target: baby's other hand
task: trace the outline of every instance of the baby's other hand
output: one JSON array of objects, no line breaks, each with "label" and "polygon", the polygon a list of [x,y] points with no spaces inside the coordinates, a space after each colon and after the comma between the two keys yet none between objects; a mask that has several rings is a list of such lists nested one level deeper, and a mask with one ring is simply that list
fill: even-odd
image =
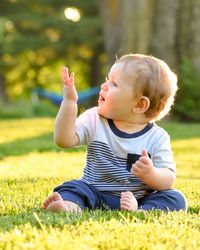
[{"label": "baby's other hand", "polygon": [[138,208],[138,203],[132,192],[126,191],[128,192],[122,192],[121,195],[120,204],[120,208],[121,210],[136,211]]},{"label": "baby's other hand", "polygon": [[147,176],[153,169],[154,168],[153,163],[148,154],[144,149],[142,152],[142,154],[138,161],[137,161],[133,164],[131,169],[131,173],[135,176],[142,179],[143,178]]}]

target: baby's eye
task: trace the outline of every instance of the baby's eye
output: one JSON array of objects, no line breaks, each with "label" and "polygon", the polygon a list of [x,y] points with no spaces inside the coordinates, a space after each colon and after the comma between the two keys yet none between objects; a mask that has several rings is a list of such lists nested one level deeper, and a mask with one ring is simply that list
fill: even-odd
[{"label": "baby's eye", "polygon": [[108,82],[114,86],[114,87],[118,87],[117,83],[114,82],[110,80],[108,76],[105,77],[106,82]]},{"label": "baby's eye", "polygon": [[114,87],[118,87],[117,83],[113,82],[112,83]]}]

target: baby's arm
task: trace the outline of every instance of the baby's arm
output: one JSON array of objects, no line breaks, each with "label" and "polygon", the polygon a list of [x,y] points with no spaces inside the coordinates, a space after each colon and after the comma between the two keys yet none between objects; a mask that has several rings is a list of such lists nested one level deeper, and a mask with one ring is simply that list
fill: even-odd
[{"label": "baby's arm", "polygon": [[158,168],[154,167],[153,163],[145,150],[143,150],[142,155],[139,159],[139,160],[135,162],[132,166],[131,173],[135,176],[141,179],[144,183],[150,187],[155,190],[163,190],[170,189],[172,186],[175,179],[175,173],[171,170],[167,168]]},{"label": "baby's arm", "polygon": [[77,102],[78,98],[74,83],[74,73],[68,74],[68,69],[64,67],[62,69],[62,80],[64,88],[63,93],[63,100],[62,102],[56,118],[54,132],[54,139],[57,145],[64,148],[68,148],[73,147],[79,145],[79,139],[76,133],[75,124],[76,119],[77,115]]}]

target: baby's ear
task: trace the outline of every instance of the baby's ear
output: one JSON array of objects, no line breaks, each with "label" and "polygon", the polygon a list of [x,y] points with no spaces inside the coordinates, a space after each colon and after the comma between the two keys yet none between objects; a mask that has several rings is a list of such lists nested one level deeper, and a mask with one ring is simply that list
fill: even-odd
[{"label": "baby's ear", "polygon": [[150,105],[150,101],[148,97],[144,96],[143,96],[139,98],[136,103],[133,107],[133,112],[138,113],[145,113],[148,109]]}]

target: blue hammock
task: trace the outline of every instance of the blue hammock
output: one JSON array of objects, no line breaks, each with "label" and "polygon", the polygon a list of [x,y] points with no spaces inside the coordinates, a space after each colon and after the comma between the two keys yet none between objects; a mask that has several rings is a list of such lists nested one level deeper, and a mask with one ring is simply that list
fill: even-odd
[{"label": "blue hammock", "polygon": [[[63,97],[62,96],[57,94],[53,92],[47,91],[41,88],[36,88],[38,89],[35,89],[39,97],[42,97],[48,99],[53,103],[57,105],[60,105],[63,99]],[[85,102],[92,97],[98,94],[100,90],[100,88],[98,87],[93,87],[85,91],[78,92],[78,104],[81,104]]]}]

